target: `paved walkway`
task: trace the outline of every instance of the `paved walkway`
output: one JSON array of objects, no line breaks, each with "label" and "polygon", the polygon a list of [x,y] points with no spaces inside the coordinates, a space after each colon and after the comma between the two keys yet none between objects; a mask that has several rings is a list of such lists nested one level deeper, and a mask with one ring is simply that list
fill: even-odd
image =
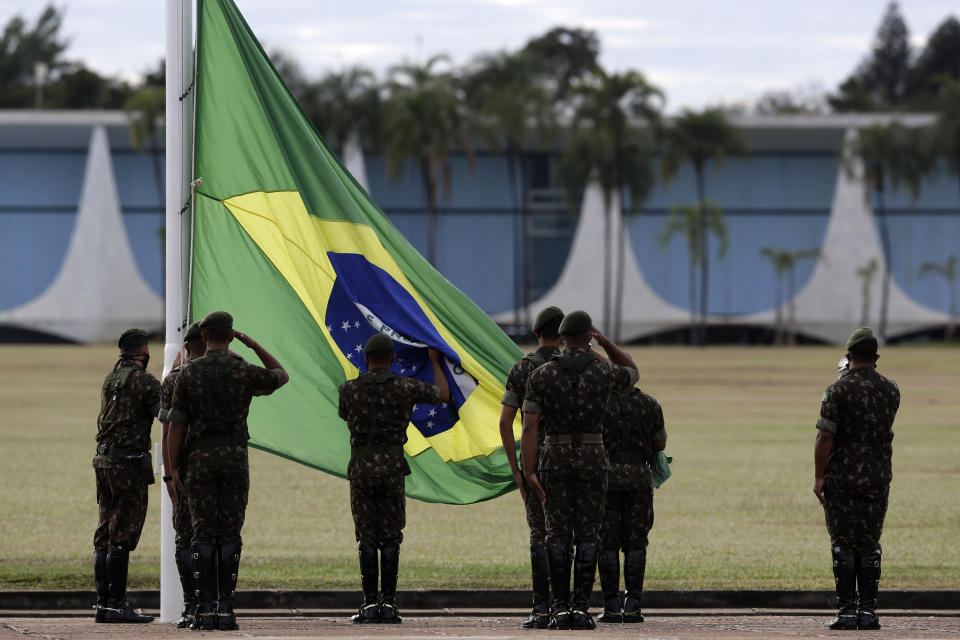
[{"label": "paved walkway", "polygon": [[[881,616],[882,630],[866,632],[832,632],[824,627],[829,618],[825,612],[692,611],[650,611],[646,623],[638,625],[600,625],[594,632],[526,631],[520,628],[520,612],[497,615],[408,615],[402,625],[352,625],[345,615],[334,617],[316,617],[309,615],[263,616],[256,613],[241,615],[239,631],[218,633],[215,637],[274,638],[405,638],[409,640],[435,640],[481,638],[526,639],[533,637],[565,638],[574,637],[621,637],[671,639],[744,639],[787,638],[794,639],[834,637],[861,638],[960,639],[960,612],[892,612]],[[168,624],[130,625],[94,624],[91,616],[8,617],[4,612],[0,617],[0,639],[89,640],[104,640],[116,638],[149,640],[176,637],[198,637]]]}]

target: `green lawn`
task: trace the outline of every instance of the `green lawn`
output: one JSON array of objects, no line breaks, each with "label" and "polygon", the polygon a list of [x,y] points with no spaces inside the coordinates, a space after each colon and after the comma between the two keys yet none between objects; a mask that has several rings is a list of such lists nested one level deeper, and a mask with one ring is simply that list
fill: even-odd
[{"label": "green lawn", "polygon": [[[639,348],[631,350],[641,369],[641,386],[662,401],[675,476],[656,493],[656,519],[649,550],[648,587],[656,589],[755,588],[830,588],[829,547],[821,509],[812,493],[812,451],[820,393],[833,380],[840,349],[817,347],[785,348]],[[96,507],[91,463],[100,382],[115,360],[113,348],[68,346],[0,346],[0,589],[92,588],[90,562]],[[884,588],[956,588],[960,567],[960,500],[959,359],[957,349],[896,347],[883,350],[880,369],[900,384],[903,398],[894,444],[894,479],[884,539]],[[354,588],[358,578],[346,482],[252,449],[250,505],[247,514],[241,584],[245,588]],[[519,496],[513,492],[497,500],[468,507],[409,502],[400,580],[404,588],[525,588],[528,583],[526,528]],[[143,538],[131,561],[132,588],[158,588],[159,485],[154,485]]]}]

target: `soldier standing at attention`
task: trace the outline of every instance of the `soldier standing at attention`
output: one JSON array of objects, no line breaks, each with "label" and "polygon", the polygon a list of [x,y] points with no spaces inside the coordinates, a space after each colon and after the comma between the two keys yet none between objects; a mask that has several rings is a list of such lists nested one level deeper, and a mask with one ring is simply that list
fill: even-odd
[{"label": "soldier standing at attention", "polygon": [[[226,312],[216,311],[207,315],[200,324],[201,334],[206,346],[206,354],[184,364],[176,382],[169,412],[167,459],[175,495],[186,494],[193,527],[192,550],[198,599],[192,630],[233,630],[238,628],[233,606],[242,543],[241,534],[248,499],[249,483],[247,414],[253,396],[268,395],[288,381],[288,375],[280,363],[251,337],[233,330],[233,317]],[[227,349],[234,337],[256,353],[265,367],[254,366]],[[186,473],[182,480],[179,466],[181,445],[186,449]]]},{"label": "soldier standing at attention", "polygon": [[[395,357],[393,342],[387,335],[378,332],[368,340],[363,348],[367,371],[341,385],[339,392],[339,416],[346,421],[350,432],[351,456],[348,466],[351,508],[358,548],[363,598],[359,612],[351,618],[354,623],[383,623],[394,624],[402,622],[395,602],[399,565],[399,549],[405,524],[405,476],[411,472],[403,451],[414,403],[439,404],[449,400],[449,386],[440,364],[440,353],[431,347],[428,352],[432,366],[435,385],[395,374],[390,369]],[[378,550],[379,548],[380,596],[378,600]]]},{"label": "soldier standing at attention", "polygon": [[[177,491],[173,484],[171,475],[164,475],[163,480],[174,505],[173,514],[173,524],[175,532],[175,558],[183,592],[184,606],[181,618],[177,624],[177,628],[186,628],[192,624],[196,605],[196,587],[193,575],[191,544],[193,532],[188,503],[185,495]],[[161,406],[158,418],[161,423],[161,447],[164,469],[168,473],[173,466],[168,457],[168,444],[169,414],[174,387],[181,371],[179,353],[173,367],[163,381],[161,387]],[[203,341],[199,322],[193,322],[184,334],[184,343],[188,360],[192,360],[205,354],[206,346]],[[178,464],[181,474],[186,470],[186,449],[181,447]]]},{"label": "soldier standing at attention", "polygon": [[876,372],[878,343],[871,329],[864,327],[853,332],[846,346],[849,369],[823,393],[815,449],[815,478],[814,491],[824,508],[831,545],[834,575],[839,605],[838,616],[828,625],[832,630],[876,629],[880,627],[876,613],[878,585],[881,572],[881,548],[879,543],[888,502],[889,486],[892,479],[892,454],[893,424],[900,402],[898,385]]},{"label": "soldier standing at attention", "polygon": [[[641,608],[648,536],[654,520],[652,471],[650,466],[655,454],[665,448],[667,436],[661,406],[655,399],[636,388],[610,395],[609,416],[604,426],[604,445],[611,465],[600,536],[598,571],[606,609],[597,617],[600,622],[644,622]],[[621,607],[619,589],[620,567],[619,555],[622,549],[624,558],[624,578],[626,593]]]},{"label": "soldier standing at attention", "polygon": [[[539,496],[528,488],[517,462],[513,424],[517,412],[523,405],[527,380],[532,372],[560,353],[561,342],[558,331],[564,314],[558,307],[548,306],[539,312],[532,326],[540,347],[533,353],[527,354],[512,367],[507,377],[499,426],[505,453],[525,506],[526,518],[530,532],[530,551],[533,593],[533,608],[529,618],[522,624],[524,628],[547,628],[549,621],[549,571],[546,547],[546,529],[543,506]],[[544,432],[542,428],[538,432],[538,444],[534,466],[538,462],[542,452]]]},{"label": "soldier standing at attention", "polygon": [[93,460],[99,509],[99,520],[94,537],[94,571],[97,596],[95,621],[102,623],[151,623],[154,617],[136,614],[126,600],[129,553],[136,548],[142,531],[148,504],[147,485],[154,482],[149,448],[151,426],[160,406],[160,383],[146,368],[150,357],[146,333],[140,329],[129,329],[121,334],[117,343],[121,354],[112,372],[105,377],[101,392],[101,407],[97,422],[97,450]]},{"label": "soldier standing at attention", "polygon": [[[587,612],[597,564],[599,527],[606,489],[608,464],[603,445],[603,421],[609,394],[633,387],[637,380],[637,369],[631,358],[594,327],[587,312],[575,311],[564,317],[558,330],[566,346],[562,354],[534,371],[529,377],[522,409],[524,417],[521,444],[525,478],[532,490],[544,501],[550,576],[554,599],[549,628],[566,629],[594,629],[596,624]],[[535,467],[539,425],[542,417],[545,433],[544,448],[539,467]],[[589,348],[594,337],[610,358],[610,362],[599,359]],[[570,565],[572,548],[575,543],[573,597],[570,597]]]}]

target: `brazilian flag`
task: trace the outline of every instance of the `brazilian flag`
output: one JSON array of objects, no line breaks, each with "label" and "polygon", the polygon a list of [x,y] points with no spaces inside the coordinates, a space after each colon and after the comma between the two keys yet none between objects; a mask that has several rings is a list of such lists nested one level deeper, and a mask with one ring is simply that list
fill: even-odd
[{"label": "brazilian flag", "polygon": [[289,373],[292,381],[274,395],[254,401],[249,419],[252,446],[343,477],[350,454],[347,425],[338,417],[338,387],[364,369],[362,346],[377,331],[393,338],[397,355],[395,373],[434,382],[426,348],[441,350],[452,396],[447,404],[414,408],[405,449],[412,471],[406,482],[408,496],[426,501],[464,504],[493,498],[514,486],[499,437],[499,402],[508,370],[523,353],[474,303],[441,276],[413,248],[347,172],[298,107],[232,0],[200,0],[198,16],[194,176],[196,180],[191,277],[191,320],[218,308],[232,312],[237,328],[256,338],[278,357]]}]

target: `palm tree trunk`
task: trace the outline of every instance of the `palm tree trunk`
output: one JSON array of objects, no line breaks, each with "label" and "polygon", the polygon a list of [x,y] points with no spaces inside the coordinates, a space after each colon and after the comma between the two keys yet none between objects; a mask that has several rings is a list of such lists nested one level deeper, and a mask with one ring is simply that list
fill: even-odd
[{"label": "palm tree trunk", "polygon": [[955,282],[955,276],[948,278],[948,302],[949,314],[947,326],[945,332],[945,340],[949,341],[953,340],[956,331],[957,313],[956,291]]},{"label": "palm tree trunk", "polygon": [[697,310],[697,291],[696,286],[697,266],[693,251],[693,247],[690,247],[689,270],[688,278],[689,278],[690,319],[690,332],[689,339],[691,344],[696,344],[698,315]]},{"label": "palm tree trunk", "polygon": [[513,280],[514,288],[513,305],[515,310],[514,317],[514,322],[517,327],[522,326],[523,300],[524,271],[525,225],[522,215],[518,216],[517,171],[517,152],[512,146],[508,146],[507,155],[507,166],[511,203],[515,224],[519,223],[520,229],[514,229],[514,244],[513,267],[514,276]]},{"label": "palm tree trunk", "polygon": [[775,322],[774,345],[780,345],[783,341],[783,321],[782,292],[781,275],[775,272],[774,294],[775,308]]},{"label": "palm tree trunk", "polygon": [[521,201],[521,212],[523,228],[523,285],[522,306],[524,310],[524,316],[523,321],[525,326],[530,326],[532,321],[529,307],[531,302],[532,295],[533,265],[533,253],[532,222],[531,212],[528,208],[526,189],[525,170],[521,155],[520,173],[521,190],[523,194]]},{"label": "palm tree trunk", "polygon": [[610,193],[605,190],[603,199],[604,207],[604,265],[603,288],[603,332],[607,334],[611,333],[611,271],[612,267],[611,262],[611,238]]},{"label": "palm tree trunk", "polygon": [[436,197],[435,180],[433,174],[433,168],[428,157],[421,157],[420,162],[422,178],[427,202],[426,231],[427,259],[430,264],[437,269],[436,252],[437,219],[436,212]]},{"label": "palm tree trunk", "polygon": [[881,344],[885,343],[887,335],[888,314],[892,267],[891,246],[885,208],[883,177],[881,173],[876,190],[877,200],[877,215],[882,247],[884,253],[885,263],[882,285],[878,326],[878,333]]},{"label": "palm tree trunk", "polygon": [[700,209],[698,219],[698,240],[700,248],[700,320],[698,344],[704,344],[706,340],[708,309],[709,283],[709,256],[707,246],[707,233],[705,221],[706,213],[706,204],[703,159],[696,158],[694,165],[696,174],[698,198]]},{"label": "palm tree trunk", "polygon": [[[159,143],[157,139],[156,127],[151,133],[150,142],[150,152],[154,173],[155,183],[160,204],[161,211],[165,211],[165,186],[162,167],[161,167]],[[161,296],[165,300],[166,284],[166,252],[163,246],[160,252]],[[165,222],[165,214],[162,218]]]},{"label": "palm tree trunk", "polygon": [[795,315],[795,276],[794,265],[790,265],[787,271],[787,342],[792,345],[796,344]]},{"label": "palm tree trunk", "polygon": [[618,205],[616,209],[619,232],[613,240],[616,244],[617,257],[615,291],[613,302],[613,320],[614,324],[613,333],[613,340],[618,343],[621,338],[622,314],[624,288],[625,254],[625,245],[628,239],[625,223],[625,218],[623,210],[622,187],[618,186]]}]

